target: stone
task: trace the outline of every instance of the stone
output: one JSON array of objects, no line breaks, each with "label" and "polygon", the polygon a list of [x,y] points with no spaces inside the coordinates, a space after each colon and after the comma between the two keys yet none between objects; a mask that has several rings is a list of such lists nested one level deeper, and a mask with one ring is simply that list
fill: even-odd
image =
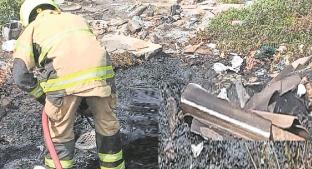
[{"label": "stone", "polygon": [[137,57],[144,57],[146,60],[156,55],[160,52],[162,51],[162,46],[158,44],[154,44],[151,42],[149,42],[135,38],[130,37],[121,35],[107,35],[103,37],[102,42],[102,43],[106,48],[109,53],[111,53],[117,50],[118,49],[122,49],[132,53]]},{"label": "stone", "polygon": [[189,45],[185,47],[184,52],[184,53],[188,54],[192,54],[196,52],[196,50],[204,43],[201,43],[197,45]]},{"label": "stone", "polygon": [[150,5],[146,10],[145,12],[147,17],[152,17],[156,14],[155,13],[156,8],[155,10],[156,7],[152,5]]},{"label": "stone", "polygon": [[180,15],[182,13],[182,9],[180,5],[176,4],[175,4],[171,6],[170,15],[172,16],[176,15]]},{"label": "stone", "polygon": [[142,29],[144,25],[144,24],[142,20],[139,16],[136,16],[134,17],[129,21],[127,27],[128,25],[128,29],[131,33],[135,33],[141,30],[142,30]]},{"label": "stone", "polygon": [[3,108],[2,109],[0,105],[0,120],[7,115],[7,113]]},{"label": "stone", "polygon": [[144,30],[139,33],[140,39],[144,39],[143,40],[148,36],[148,32]]},{"label": "stone", "polygon": [[205,30],[205,29],[210,21],[211,21],[211,19],[215,17],[215,14],[211,13],[213,12],[207,11],[203,17],[201,23],[198,27],[197,29],[198,31],[202,31]]},{"label": "stone", "polygon": [[62,10],[63,11],[67,12],[71,11],[75,11],[80,9],[83,7],[77,3],[71,2],[67,2],[59,5]]},{"label": "stone", "polygon": [[174,15],[172,18],[176,21],[181,20],[181,16],[179,15]]},{"label": "stone", "polygon": [[124,20],[119,18],[117,19],[113,19],[107,24],[110,26],[117,26],[117,27],[125,24],[129,22],[126,20]]},{"label": "stone", "polygon": [[3,108],[6,108],[11,104],[12,100],[12,99],[5,97],[6,98],[2,98],[0,102],[0,106]]},{"label": "stone", "polygon": [[147,5],[144,5],[140,6],[133,11],[128,15],[130,17],[139,16],[143,14],[144,12],[148,7]]},{"label": "stone", "polygon": [[212,54],[211,50],[210,50],[206,48],[200,48],[196,50],[196,54],[205,55],[212,55]]}]

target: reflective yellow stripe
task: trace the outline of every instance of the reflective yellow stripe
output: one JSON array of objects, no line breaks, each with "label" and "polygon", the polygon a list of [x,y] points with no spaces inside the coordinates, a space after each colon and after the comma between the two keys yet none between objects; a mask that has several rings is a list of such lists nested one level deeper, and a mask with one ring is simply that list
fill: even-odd
[{"label": "reflective yellow stripe", "polygon": [[76,29],[72,29],[65,31],[61,32],[48,39],[40,45],[42,46],[42,51],[39,57],[39,64],[45,58],[47,54],[55,44],[56,44],[62,40],[67,36],[72,34],[75,33],[79,32],[80,33],[84,33],[89,35],[93,35],[89,28],[74,28]]},{"label": "reflective yellow stripe", "polygon": [[98,154],[101,161],[104,162],[110,162],[108,163],[116,162],[122,159],[123,159],[122,153],[122,149],[121,151],[115,154],[104,154],[100,153]]},{"label": "reflective yellow stripe", "polygon": [[[67,169],[72,168],[74,163],[74,160],[60,160],[60,161],[62,168]],[[52,159],[49,159],[45,158],[45,165],[48,167],[52,168],[56,168],[54,163]]]},{"label": "reflective yellow stripe", "polygon": [[29,94],[35,97],[36,98],[38,98],[44,94],[42,87],[40,85],[36,85],[38,86],[29,93]]},{"label": "reflective yellow stripe", "polygon": [[80,84],[87,83],[94,81],[97,81],[106,79],[114,77],[114,74],[112,66],[105,66],[101,67],[93,68],[87,70],[81,71],[55,79],[51,79],[45,82],[40,83],[41,87],[42,87],[44,92],[48,92],[66,89],[73,87]]},{"label": "reflective yellow stripe", "polygon": [[101,166],[101,169],[125,169],[125,164],[123,161],[121,164],[116,167],[108,168],[110,167],[105,167]]}]

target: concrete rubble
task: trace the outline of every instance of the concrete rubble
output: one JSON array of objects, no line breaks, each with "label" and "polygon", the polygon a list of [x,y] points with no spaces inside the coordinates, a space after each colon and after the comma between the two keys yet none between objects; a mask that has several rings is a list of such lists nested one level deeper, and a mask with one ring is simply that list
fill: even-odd
[{"label": "concrete rubble", "polygon": [[125,51],[132,53],[137,57],[135,58],[141,58],[148,59],[154,56],[160,52],[162,51],[162,46],[158,44],[153,44],[153,43],[134,38],[126,36],[118,35],[107,35],[103,37],[102,42],[103,44],[106,48],[109,53],[120,52],[120,50]]}]

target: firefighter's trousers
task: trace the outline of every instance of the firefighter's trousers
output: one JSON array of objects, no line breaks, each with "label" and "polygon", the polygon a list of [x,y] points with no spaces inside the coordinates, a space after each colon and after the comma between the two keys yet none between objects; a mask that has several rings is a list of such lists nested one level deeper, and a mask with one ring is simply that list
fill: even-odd
[{"label": "firefighter's trousers", "polygon": [[[58,154],[63,168],[73,168],[74,160],[73,161],[75,144],[74,137],[74,124],[76,117],[76,112],[83,98],[85,98],[87,103],[93,114],[96,133],[96,139],[98,154],[101,165],[101,169],[123,169],[125,164],[123,158],[122,146],[119,134],[120,127],[114,111],[116,103],[116,97],[111,96],[107,97],[97,97],[93,96],[87,97],[83,97],[72,95],[64,97],[60,105],[56,105],[46,99],[45,111],[49,118],[49,128],[52,140],[55,145],[56,150]],[[45,159],[45,165],[49,168],[54,168],[54,164],[49,155],[47,155]]]}]

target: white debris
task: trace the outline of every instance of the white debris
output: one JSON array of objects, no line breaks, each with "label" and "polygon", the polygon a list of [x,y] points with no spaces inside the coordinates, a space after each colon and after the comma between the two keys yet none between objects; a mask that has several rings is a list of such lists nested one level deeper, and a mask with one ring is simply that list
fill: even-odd
[{"label": "white debris", "polygon": [[209,43],[207,46],[212,49],[214,49],[218,46],[217,45],[213,43]]},{"label": "white debris", "polygon": [[246,0],[245,2],[245,6],[250,6],[254,3],[253,0]]},{"label": "white debris", "polygon": [[303,84],[299,84],[297,89],[297,93],[298,97],[301,97],[306,94],[307,91],[304,85]]},{"label": "white debris", "polygon": [[279,48],[277,50],[278,52],[283,53],[287,50],[287,47],[283,45],[279,46]]},{"label": "white debris", "polygon": [[266,74],[266,70],[264,69],[260,69],[256,71],[255,74],[257,76],[264,76]]},{"label": "white debris", "polygon": [[225,71],[229,69],[229,67],[224,65],[224,64],[217,62],[219,63],[215,63],[213,66],[213,70],[217,72],[216,73],[220,74]]},{"label": "white debris", "polygon": [[235,55],[232,60],[231,62],[232,66],[232,68],[238,70],[238,72],[241,66],[244,61],[240,56],[236,55]]},{"label": "white debris", "polygon": [[300,46],[299,44],[299,49],[300,53],[304,53],[303,52],[304,45],[302,43]]},{"label": "white debris", "polygon": [[203,142],[199,143],[201,144],[196,145],[192,144],[191,147],[194,157],[197,158],[200,154],[203,149]]},{"label": "white debris", "polygon": [[59,5],[64,3],[64,0],[55,0],[54,2]]},{"label": "white debris", "polygon": [[36,147],[42,152],[44,151],[45,147],[42,145]]},{"label": "white debris", "polygon": [[45,167],[41,166],[34,166],[34,169],[47,169]]},{"label": "white debris", "polygon": [[7,52],[11,52],[14,51],[16,43],[16,40],[11,40],[4,42],[2,45],[2,50]]},{"label": "white debris", "polygon": [[226,88],[222,88],[220,92],[217,97],[221,99],[229,101],[229,99],[227,95],[227,89]]}]

